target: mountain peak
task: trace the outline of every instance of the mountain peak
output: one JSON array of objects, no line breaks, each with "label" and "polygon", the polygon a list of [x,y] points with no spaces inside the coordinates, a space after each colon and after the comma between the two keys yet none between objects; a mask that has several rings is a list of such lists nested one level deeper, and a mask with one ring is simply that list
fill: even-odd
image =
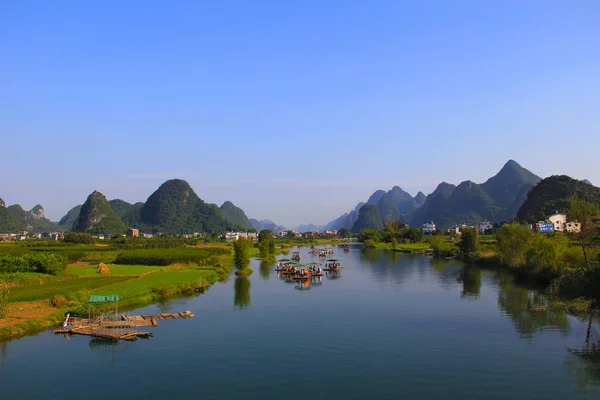
[{"label": "mountain peak", "polygon": [[513,204],[518,194],[525,185],[535,185],[542,179],[524,168],[514,160],[509,160],[496,175],[488,179],[485,183],[481,184],[482,188],[491,199],[500,207],[508,207]]},{"label": "mountain peak", "polygon": [[34,218],[44,218],[44,211],[43,207],[39,204],[35,205],[30,211],[30,212]]},{"label": "mountain peak", "polygon": [[252,224],[242,209],[236,206],[230,201],[225,201],[220,208],[221,213],[225,219],[230,223],[241,229],[248,230],[253,228]]},{"label": "mountain peak", "polygon": [[88,197],[81,209],[78,217],[73,226],[73,231],[96,233],[124,233],[126,229],[125,224],[121,221],[112,208],[105,196],[100,192],[95,189]]}]

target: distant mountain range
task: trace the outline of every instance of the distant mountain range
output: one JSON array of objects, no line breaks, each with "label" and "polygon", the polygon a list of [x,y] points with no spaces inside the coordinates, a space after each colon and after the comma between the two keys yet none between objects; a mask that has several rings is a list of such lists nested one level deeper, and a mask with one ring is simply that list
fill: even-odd
[{"label": "distant mountain range", "polygon": [[285,227],[278,225],[272,221],[268,219],[257,221],[259,220],[253,219],[249,220],[255,230],[259,231],[267,229],[268,229],[274,232],[278,232],[285,229]]},{"label": "distant mountain range", "polygon": [[519,208],[526,198],[528,192],[542,179],[510,159],[497,174],[481,184],[466,180],[457,186],[444,182],[440,183],[434,191],[427,196],[420,192],[413,197],[396,185],[390,191],[379,190],[373,193],[366,203],[360,203],[351,211],[337,218],[326,225],[326,229],[335,229],[346,228],[356,232],[366,228],[379,228],[387,220],[407,222],[412,226],[419,227],[425,222],[434,221],[439,228],[444,229],[461,223],[474,224],[484,220],[498,222],[514,218]]},{"label": "distant mountain range", "polygon": [[[385,220],[402,221],[419,228],[425,222],[434,221],[440,230],[462,223],[475,224],[484,220],[498,222],[511,220],[518,216],[523,221],[533,221],[564,207],[569,194],[577,193],[592,198],[600,191],[587,180],[577,180],[564,176],[550,177],[543,180],[510,159],[497,174],[480,184],[465,180],[456,186],[445,182],[440,183],[432,193],[426,196],[420,192],[414,197],[396,185],[389,190],[377,190],[364,203],[360,202],[351,210],[323,226],[311,224],[299,225],[296,230],[307,231],[348,228],[356,233],[365,228],[381,228]],[[89,195],[85,203],[74,207],[56,224],[45,218],[42,206],[38,205],[27,211],[17,204],[7,207],[4,201],[0,198],[0,233],[21,231],[38,232],[62,230],[96,233],[122,233],[129,227],[138,228],[144,231],[177,234],[198,232],[209,233],[222,233],[227,230],[270,229],[275,232],[286,229],[268,219],[260,221],[248,218],[242,209],[227,200],[220,207],[202,201],[186,181],[174,179],[165,182],[143,202],[132,204],[119,199],[108,201],[102,193],[96,191]]]},{"label": "distant mountain range", "polygon": [[7,207],[4,201],[0,198],[0,232],[13,233],[21,231],[38,232],[56,230],[56,225],[45,217],[43,207],[38,204],[29,211],[24,210],[21,206],[17,204]]},{"label": "distant mountain range", "polygon": [[102,193],[95,191],[89,195],[84,204],[75,206],[56,224],[45,218],[43,209],[39,204],[30,211],[25,211],[18,205],[6,206],[4,201],[0,198],[0,232],[16,232],[26,230],[30,232],[71,231],[94,233],[123,233],[129,228],[137,228],[143,231],[176,234],[192,233],[196,232],[216,234],[223,233],[228,230],[249,230],[257,227],[277,230],[284,229],[268,220],[251,222],[242,209],[227,201],[220,207],[202,201],[186,181],[174,179],[165,182],[153,193],[148,198],[146,202],[131,203],[118,199],[108,201]]}]

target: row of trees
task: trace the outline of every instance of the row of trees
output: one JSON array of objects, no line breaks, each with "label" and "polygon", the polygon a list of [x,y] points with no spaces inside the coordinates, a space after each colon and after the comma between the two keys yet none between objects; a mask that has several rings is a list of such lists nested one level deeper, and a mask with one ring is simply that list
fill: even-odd
[{"label": "row of trees", "polygon": [[391,243],[393,246],[399,243],[415,243],[422,240],[422,231],[419,229],[406,227],[408,226],[400,221],[389,221],[389,220],[384,223],[382,230],[368,229],[362,230],[358,237],[358,241],[363,242],[368,247],[374,247],[378,242]]},{"label": "row of trees", "polygon": [[551,288],[553,292],[577,297],[581,296],[600,300],[600,210],[596,204],[577,197],[570,197],[569,202],[568,219],[580,222],[581,226],[581,232],[545,234],[532,232],[527,226],[516,224],[507,224],[498,233],[497,238],[498,258],[501,263],[518,271],[524,275],[535,277],[545,283],[551,283]]}]

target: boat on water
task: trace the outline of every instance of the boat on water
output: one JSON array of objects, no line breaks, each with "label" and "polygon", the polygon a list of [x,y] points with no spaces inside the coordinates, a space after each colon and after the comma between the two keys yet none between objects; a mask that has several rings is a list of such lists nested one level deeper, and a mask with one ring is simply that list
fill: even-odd
[{"label": "boat on water", "polygon": [[346,252],[350,252],[350,248],[351,249],[349,245],[345,247],[344,250]]},{"label": "boat on water", "polygon": [[340,265],[340,264],[338,259],[329,259],[327,260],[326,261],[325,268],[323,268],[323,271],[338,271],[344,268]]},{"label": "boat on water", "polygon": [[300,258],[300,253],[298,252],[293,252],[291,258],[292,260],[296,261],[300,261],[301,257]]}]

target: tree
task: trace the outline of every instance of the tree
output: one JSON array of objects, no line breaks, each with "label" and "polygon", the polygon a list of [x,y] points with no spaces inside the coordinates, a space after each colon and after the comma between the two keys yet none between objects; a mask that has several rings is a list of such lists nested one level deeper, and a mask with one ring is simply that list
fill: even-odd
[{"label": "tree", "polygon": [[244,238],[240,238],[233,242],[234,252],[234,264],[238,270],[242,270],[248,267],[250,263],[250,249],[253,243],[249,240]]},{"label": "tree", "polygon": [[273,233],[270,229],[265,229],[260,232],[258,236],[258,246],[260,253],[260,257],[266,257],[274,253],[275,247],[275,243],[273,237]]},{"label": "tree", "polygon": [[462,258],[469,261],[474,261],[479,258],[479,253],[478,249],[479,245],[479,233],[477,229],[473,228],[468,228],[463,230],[462,231],[461,239],[458,244],[458,247]]},{"label": "tree", "polygon": [[587,273],[591,270],[590,262],[590,255],[592,243],[598,236],[598,232],[599,208],[596,204],[576,196],[572,196],[568,198],[569,204],[569,211],[568,216],[571,221],[576,221],[580,223],[580,228],[579,232],[575,232],[575,236],[582,251],[585,263],[584,267]]},{"label": "tree", "polygon": [[529,243],[533,233],[527,226],[514,223],[515,224],[506,224],[498,231],[497,238],[498,255],[503,263],[512,267],[522,267],[526,265],[527,259],[527,254],[529,247]]},{"label": "tree", "polygon": [[339,231],[339,236],[343,238],[349,238],[353,236],[352,232],[348,229],[346,228],[341,228]]},{"label": "tree", "polygon": [[379,242],[381,238],[380,234],[377,230],[373,229],[365,229],[360,232],[360,233],[358,237],[358,241],[364,243],[368,240],[374,242]]},{"label": "tree", "polygon": [[67,233],[63,236],[63,240],[65,243],[82,244],[91,244],[95,242],[95,240],[90,234],[86,233],[85,233],[69,232],[71,233]]}]

